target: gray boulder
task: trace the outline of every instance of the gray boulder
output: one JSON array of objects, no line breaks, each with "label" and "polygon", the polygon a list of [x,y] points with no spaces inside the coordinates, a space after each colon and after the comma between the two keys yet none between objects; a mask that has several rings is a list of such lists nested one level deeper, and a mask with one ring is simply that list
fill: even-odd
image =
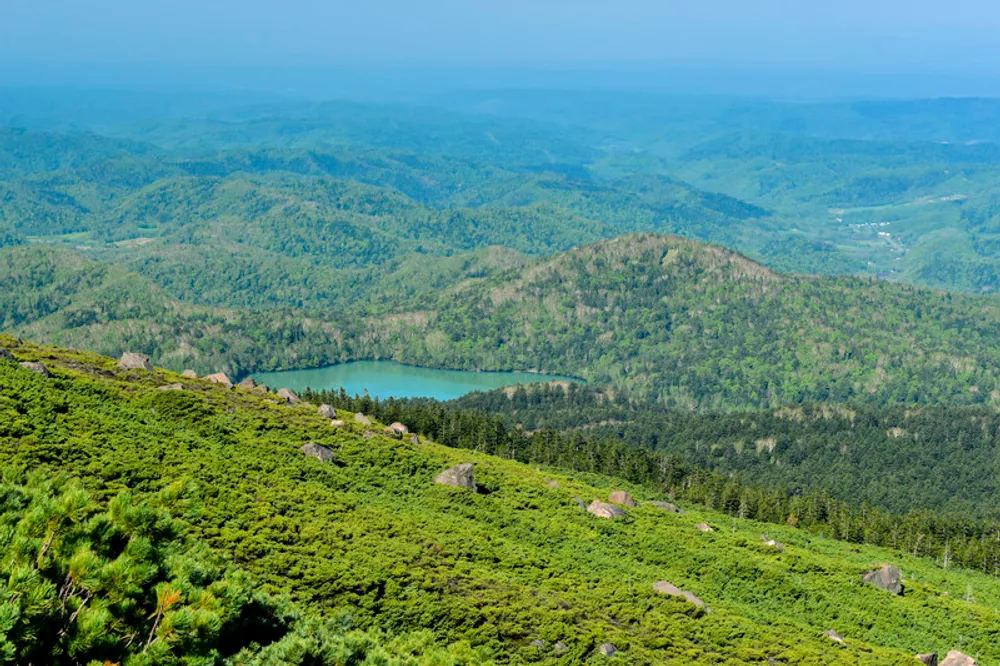
[{"label": "gray boulder", "polygon": [[971,657],[958,651],[949,651],[944,660],[939,662],[939,666],[976,666],[976,661]]},{"label": "gray boulder", "polygon": [[673,596],[680,596],[684,598],[689,602],[701,608],[705,608],[705,603],[699,597],[688,591],[682,590],[665,580],[661,580],[653,585],[653,589],[658,593]]},{"label": "gray boulder", "polygon": [[184,386],[179,383],[173,383],[175,384],[170,384],[159,387],[158,388],[159,391],[170,391],[183,390]]},{"label": "gray boulder", "polygon": [[696,529],[702,532],[709,533],[716,531],[712,527],[705,523],[699,523],[695,525]]},{"label": "gray boulder", "polygon": [[574,500],[582,510],[587,510],[587,507],[588,508],[586,503],[583,499],[578,497],[573,497]]},{"label": "gray boulder", "polygon": [[325,404],[319,406],[318,413],[325,418],[331,419],[335,419],[337,415],[335,409],[329,405]]},{"label": "gray boulder", "polygon": [[224,386],[229,389],[233,389],[233,384],[229,378],[226,374],[221,372],[205,376],[204,379],[214,383],[220,384]]},{"label": "gray boulder", "polygon": [[143,354],[131,352],[124,352],[121,357],[118,364],[120,368],[127,370],[141,370],[152,371],[154,368],[150,361],[149,357]]},{"label": "gray boulder", "polygon": [[916,655],[916,659],[926,666],[938,666],[938,655],[935,653],[929,653],[925,654],[920,654]]},{"label": "gray boulder", "polygon": [[598,651],[603,655],[607,657],[610,657],[616,654],[617,650],[615,646],[611,643],[603,643],[598,647]]},{"label": "gray boulder", "polygon": [[588,512],[595,516],[606,519],[615,519],[623,517],[626,515],[625,511],[619,506],[602,502],[599,500],[594,500],[587,508]]},{"label": "gray boulder", "polygon": [[535,639],[528,644],[532,647],[540,650],[545,648],[546,645],[545,641],[539,639]]},{"label": "gray boulder", "polygon": [[781,552],[785,552],[785,545],[773,539],[769,539],[765,536],[761,535],[761,539],[764,545],[775,549]]},{"label": "gray boulder", "polygon": [[844,644],[845,642],[844,638],[836,631],[831,629],[824,632],[823,633],[824,636],[837,643]]},{"label": "gray boulder", "polygon": [[474,465],[471,463],[460,463],[449,468],[437,475],[434,479],[435,483],[470,489],[476,492],[477,487],[474,481]]},{"label": "gray boulder", "polygon": [[559,482],[555,480],[548,480],[546,484],[548,488],[553,489],[558,489],[560,486]]},{"label": "gray boulder", "polygon": [[301,402],[301,400],[296,393],[291,390],[287,388],[282,388],[277,391],[277,396],[283,399],[291,404],[295,404]]},{"label": "gray boulder", "polygon": [[332,450],[315,442],[309,442],[300,448],[301,452],[308,456],[313,457],[324,463],[335,461],[335,456]]},{"label": "gray boulder", "polygon": [[52,377],[51,373],[46,366],[39,362],[26,361],[19,364],[22,368],[44,377]]},{"label": "gray boulder", "polygon": [[332,420],[331,421],[331,426],[335,428],[343,428],[346,426],[346,422],[342,420],[338,419],[334,419]]},{"label": "gray boulder", "polygon": [[359,412],[355,414],[354,418],[355,422],[364,425],[371,425],[372,423],[368,417],[363,414]]},{"label": "gray boulder", "polygon": [[184,377],[191,378],[198,378],[198,373],[191,369],[186,369],[180,374]]},{"label": "gray boulder", "polygon": [[686,513],[674,504],[668,502],[658,501],[653,501],[648,503],[654,507],[674,513],[681,514]]},{"label": "gray boulder", "polygon": [[871,584],[894,595],[901,595],[903,592],[903,587],[901,583],[901,572],[897,567],[886,564],[881,564],[878,568],[863,575],[863,583]]},{"label": "gray boulder", "polygon": [[399,422],[394,422],[387,427],[398,435],[404,435],[409,433],[408,427]]},{"label": "gray boulder", "polygon": [[251,377],[246,377],[237,384],[237,386],[243,389],[249,390],[253,390],[258,388],[257,382]]},{"label": "gray boulder", "polygon": [[13,355],[6,349],[0,346],[0,360],[14,361],[15,359]]},{"label": "gray boulder", "polygon": [[554,644],[553,649],[559,653],[567,651],[569,648],[564,642],[559,641]]},{"label": "gray boulder", "polygon": [[413,444],[417,445],[421,444],[421,441],[419,436],[415,434],[414,434],[412,435],[411,435],[410,439]]},{"label": "gray boulder", "polygon": [[636,501],[627,491],[614,491],[609,496],[609,501],[610,503],[632,508],[638,506]]}]

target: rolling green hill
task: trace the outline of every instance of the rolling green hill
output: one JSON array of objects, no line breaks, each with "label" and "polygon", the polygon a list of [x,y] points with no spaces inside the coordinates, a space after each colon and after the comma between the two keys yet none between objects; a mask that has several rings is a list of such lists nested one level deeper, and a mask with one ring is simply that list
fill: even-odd
[{"label": "rolling green hill", "polygon": [[0,274],[18,287],[2,295],[6,329],[75,347],[117,353],[127,348],[141,349],[177,371],[191,364],[202,370],[224,368],[238,376],[256,370],[315,366],[358,359],[390,358],[411,364],[479,370],[536,370],[579,377],[635,400],[688,409],[729,409],[824,401],[890,405],[994,405],[1000,392],[997,301],[992,297],[958,295],[862,279],[826,278],[780,274],[722,248],[668,236],[632,235],[532,261],[499,250],[450,259],[452,265],[438,273],[435,262],[406,262],[376,279],[354,284],[353,305],[338,310],[291,307],[264,310],[208,308],[181,303],[150,281],[124,270],[43,249],[16,247],[0,251]]},{"label": "rolling green hill", "polygon": [[474,369],[528,368],[577,376],[633,397],[684,408],[775,406],[806,401],[862,402],[876,404],[984,404],[997,400],[997,301],[864,280],[779,274],[725,249],[673,237],[634,235],[600,243],[542,260],[527,268],[460,286],[445,293],[435,308],[418,317],[395,313],[391,327],[371,350],[404,362]]},{"label": "rolling green hill", "polygon": [[[100,504],[127,490],[139,501],[150,501],[171,483],[192,484],[201,498],[201,512],[190,518],[189,534],[260,582],[263,592],[288,595],[308,613],[349,615],[355,628],[399,634],[422,628],[456,657],[407,663],[527,663],[912,664],[914,653],[962,648],[986,665],[998,662],[1000,582],[985,575],[940,566],[935,561],[888,549],[847,545],[810,531],[736,519],[684,502],[685,514],[672,513],[649,503],[669,496],[670,487],[627,483],[606,476],[533,466],[472,451],[384,436],[378,423],[367,427],[341,412],[347,423],[338,429],[310,404],[288,404],[272,394],[235,389],[162,371],[122,370],[111,359],[1,338],[16,360],[0,360],[0,461],[6,469],[29,468],[43,474],[68,473]],[[604,520],[581,510],[574,499],[602,497],[624,485],[641,503],[619,520]],[[902,568],[904,593],[899,597],[862,582],[862,575],[882,561]],[[473,462],[478,492],[433,483],[434,475],[457,462]],[[652,589],[664,579],[699,596],[709,609]],[[335,461],[321,463],[298,450],[309,441],[330,448]],[[45,378],[16,364],[41,361],[53,374]],[[822,634],[832,628],[845,638],[841,645]],[[761,542],[761,534],[783,543],[784,551]],[[597,648],[612,643],[617,653],[608,659]],[[702,521],[716,528],[708,534],[695,528]]]}]

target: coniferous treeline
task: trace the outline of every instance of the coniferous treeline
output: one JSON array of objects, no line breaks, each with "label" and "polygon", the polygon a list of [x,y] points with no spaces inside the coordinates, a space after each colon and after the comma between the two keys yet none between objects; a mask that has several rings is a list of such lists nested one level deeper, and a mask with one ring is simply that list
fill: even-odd
[{"label": "coniferous treeline", "polygon": [[876,406],[860,404],[817,403],[794,405],[765,410],[718,412],[693,412],[628,402],[620,395],[611,399],[602,391],[581,384],[543,385],[471,394],[453,401],[452,406],[504,416],[507,425],[533,430],[545,427],[562,432],[580,429],[595,438],[618,438],[642,448],[678,455],[700,467],[724,474],[738,473],[759,483],[778,484],[800,492],[813,488],[824,488],[834,497],[858,506],[864,502],[899,514],[918,509],[932,509],[946,515],[1000,518],[996,501],[1000,439],[1000,413],[986,406]]},{"label": "coniferous treeline", "polygon": [[778,483],[760,484],[745,482],[738,473],[723,474],[705,470],[673,454],[646,450],[615,437],[597,437],[580,432],[560,433],[547,428],[533,432],[508,426],[503,417],[480,411],[451,408],[437,401],[388,399],[382,400],[368,396],[349,396],[344,390],[308,393],[305,397],[312,402],[329,404],[337,408],[371,414],[383,422],[401,421],[410,429],[447,446],[474,450],[523,462],[615,476],[646,485],[673,498],[687,500],[736,517],[789,525],[848,542],[888,547],[936,559],[944,566],[961,566],[1000,576],[1000,521],[944,515],[930,509],[895,513],[865,503],[858,505],[836,499],[826,489],[792,490]]}]

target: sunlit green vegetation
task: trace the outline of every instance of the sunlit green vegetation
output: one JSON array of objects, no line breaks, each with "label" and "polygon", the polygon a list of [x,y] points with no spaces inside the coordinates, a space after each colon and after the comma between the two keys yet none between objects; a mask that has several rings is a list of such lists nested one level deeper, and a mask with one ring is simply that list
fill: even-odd
[{"label": "sunlit green vegetation", "polygon": [[[670,483],[626,479],[509,459],[520,455],[460,441],[454,447],[382,436],[381,428],[353,422],[338,430],[311,405],[284,405],[273,397],[164,373],[118,370],[114,361],[89,354],[36,346],[0,337],[17,359],[45,362],[55,376],[46,378],[0,360],[0,459],[5,467],[67,474],[113,517],[127,490],[136,506],[157,501],[164,489],[178,483],[197,494],[199,510],[184,512],[187,536],[207,544],[215,555],[262,583],[261,592],[287,595],[308,613],[349,618],[357,629],[400,634],[423,628],[453,656],[432,663],[660,663],[676,660],[723,663],[852,664],[910,664],[914,653],[960,648],[987,663],[999,658],[995,606],[1000,600],[999,580],[910,552],[839,542],[812,528],[734,518],[680,498],[685,514],[673,514],[647,503],[670,497]],[[605,521],[580,510],[573,497],[592,499],[624,487],[643,503],[624,520]],[[899,565],[904,573],[905,593],[900,598],[861,583],[861,574],[883,560]],[[479,493],[433,484],[433,476],[453,463],[474,462]],[[703,598],[712,612],[651,590],[657,580],[669,580]],[[310,440],[331,448],[337,461],[323,464],[297,450]],[[418,640],[385,638],[386,650],[395,655]],[[831,628],[844,635],[847,643],[838,647],[821,634]],[[609,662],[595,648],[613,642],[619,653]],[[784,553],[762,543],[762,533],[785,544]],[[607,471],[627,477],[627,468],[609,462]],[[717,528],[707,535],[694,528],[701,521]],[[178,381],[182,390],[159,390]],[[145,604],[157,601],[137,592]]]}]

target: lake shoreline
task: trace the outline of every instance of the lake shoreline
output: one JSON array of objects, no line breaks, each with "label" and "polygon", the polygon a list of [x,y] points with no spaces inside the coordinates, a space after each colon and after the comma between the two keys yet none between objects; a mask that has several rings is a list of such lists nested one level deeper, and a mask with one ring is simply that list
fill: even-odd
[{"label": "lake shoreline", "polygon": [[383,398],[390,397],[410,398],[419,397],[449,400],[477,391],[488,391],[513,386],[557,381],[586,384],[582,378],[530,370],[518,371],[468,370],[427,367],[400,363],[389,359],[365,359],[315,368],[255,373],[251,375],[256,381],[271,386],[299,391],[310,389],[315,391],[344,389],[347,393]]}]

